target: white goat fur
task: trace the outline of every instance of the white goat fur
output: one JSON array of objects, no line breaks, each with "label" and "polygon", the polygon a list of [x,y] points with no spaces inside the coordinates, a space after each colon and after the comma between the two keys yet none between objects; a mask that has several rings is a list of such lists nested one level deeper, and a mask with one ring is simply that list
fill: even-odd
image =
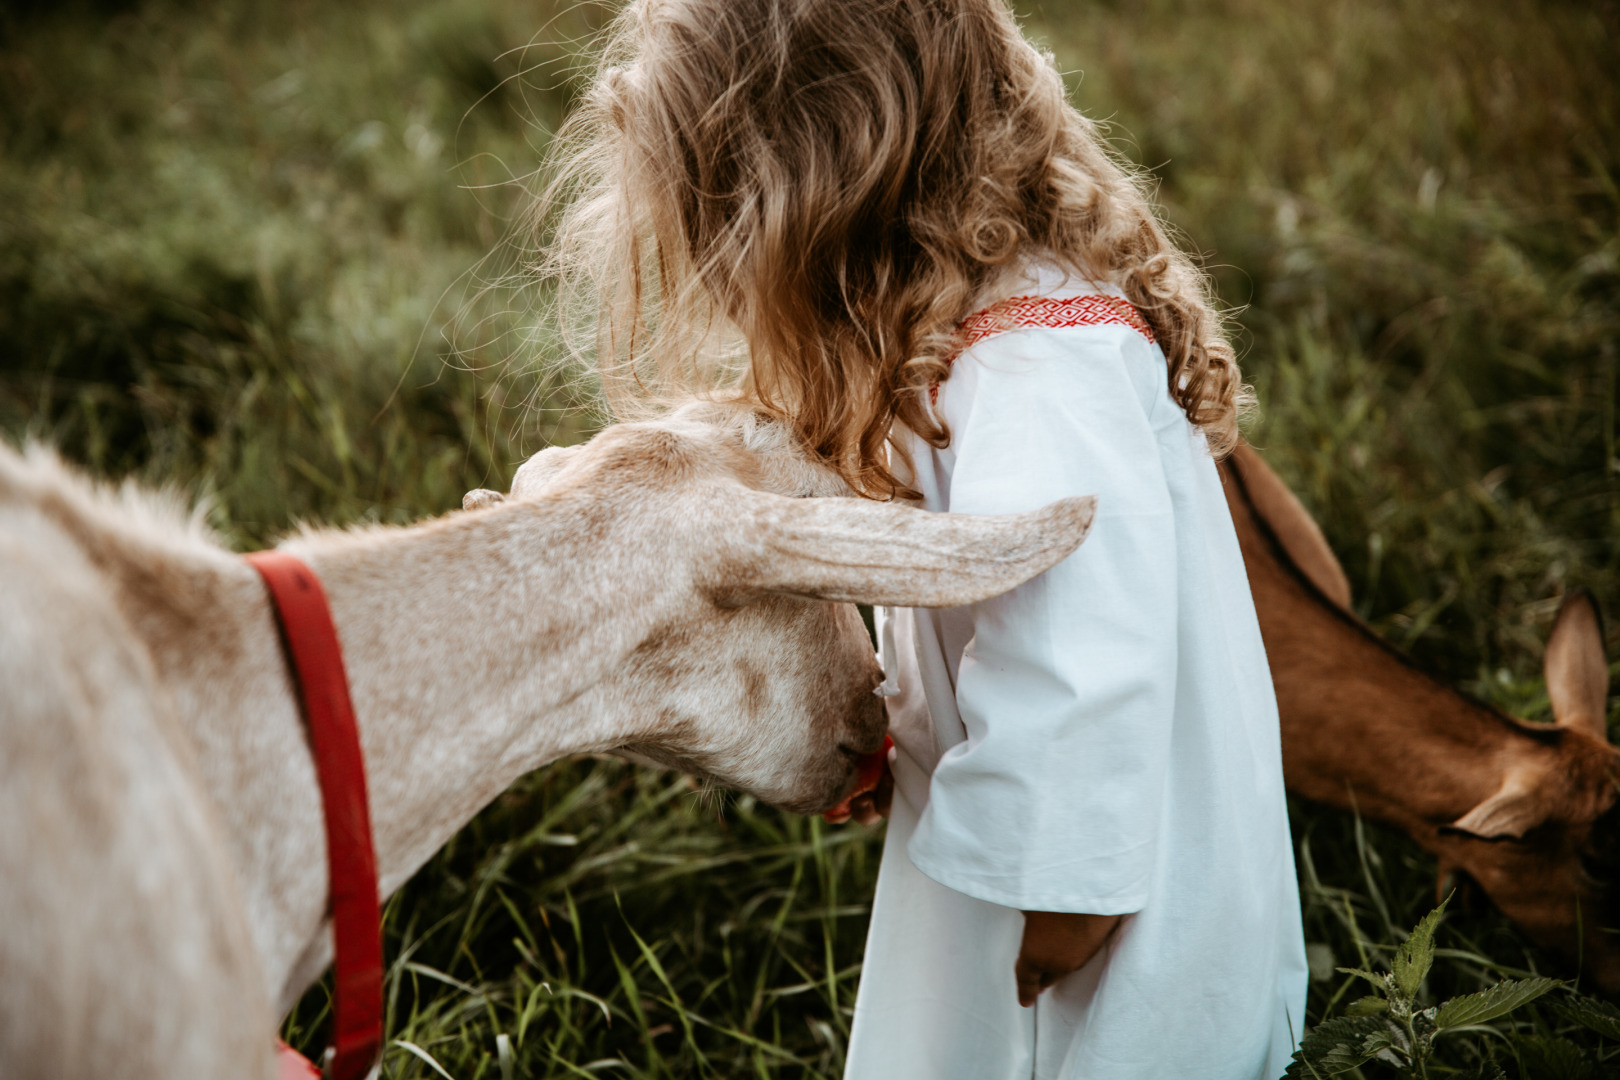
[{"label": "white goat fur", "polygon": [[[972,602],[1015,586],[1072,552],[1090,526],[1092,500],[1071,500],[1009,519],[952,517],[848,498],[794,499],[782,496],[845,493],[779,428],[730,407],[696,406],[662,422],[612,427],[584,447],[541,453],[521,470],[511,496],[472,493],[474,509],[411,527],[305,532],[286,544],[321,575],[342,641],[364,749],[383,896],[398,888],[457,829],[522,773],[566,754],[607,750],[674,765],[798,811],[817,811],[853,787],[852,755],[878,746],[885,722],[873,689],[881,677],[854,607],[828,599],[936,607]],[[36,448],[22,456],[0,446],[0,1055],[0,1074],[13,1079],[271,1077],[274,1023],[330,961],[322,806],[298,706],[263,584],[170,499],[97,489]]]}]

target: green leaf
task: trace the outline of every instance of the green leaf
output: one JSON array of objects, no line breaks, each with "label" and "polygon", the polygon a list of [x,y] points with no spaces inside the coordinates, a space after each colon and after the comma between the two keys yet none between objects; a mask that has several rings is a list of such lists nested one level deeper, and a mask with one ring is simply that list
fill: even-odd
[{"label": "green leaf", "polygon": [[1351,1003],[1345,1010],[1347,1015],[1353,1017],[1373,1016],[1387,1011],[1389,1007],[1388,1001],[1382,997],[1366,996]]},{"label": "green leaf", "polygon": [[1551,1010],[1566,1020],[1583,1026],[1608,1039],[1620,1042],[1620,1010],[1611,1004],[1581,995],[1572,995],[1568,998],[1550,1003]]},{"label": "green leaf", "polygon": [[1556,1036],[1535,1036],[1514,1039],[1514,1049],[1519,1059],[1521,1075],[1532,1080],[1597,1080],[1600,1067],[1598,1059],[1568,1039]]},{"label": "green leaf", "polygon": [[1303,1038],[1285,1075],[1288,1080],[1309,1080],[1342,1074],[1356,1068],[1390,1045],[1384,1021],[1373,1017],[1338,1017],[1326,1021],[1309,1030]]},{"label": "green leaf", "polygon": [[1364,1039],[1359,1052],[1365,1055],[1364,1060],[1375,1057],[1386,1051],[1408,1056],[1403,1046],[1392,1039],[1388,1031],[1379,1031],[1369,1035]]},{"label": "green leaf", "polygon": [[1560,981],[1543,977],[1519,980],[1506,980],[1481,992],[1451,999],[1441,1006],[1435,1018],[1435,1025],[1441,1030],[1467,1025],[1484,1023],[1504,1015],[1561,985]]},{"label": "green leaf", "polygon": [[1397,989],[1409,1000],[1415,997],[1422,982],[1431,968],[1434,956],[1434,933],[1452,894],[1448,894],[1440,904],[1420,921],[1397,951],[1392,963],[1392,973]]},{"label": "green leaf", "polygon": [[1382,990],[1388,988],[1388,979],[1386,975],[1370,972],[1364,969],[1339,967],[1335,969],[1340,973],[1356,976],[1362,978],[1371,983],[1376,987]]}]

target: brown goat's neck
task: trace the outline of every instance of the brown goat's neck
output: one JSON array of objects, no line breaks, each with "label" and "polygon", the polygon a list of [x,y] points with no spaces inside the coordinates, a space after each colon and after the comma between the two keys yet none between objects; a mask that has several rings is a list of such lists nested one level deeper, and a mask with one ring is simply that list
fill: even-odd
[{"label": "brown goat's neck", "polygon": [[[1420,673],[1355,625],[1290,583],[1276,582],[1269,587],[1263,617],[1273,668],[1287,668],[1291,678],[1277,685],[1280,712],[1289,718],[1284,771],[1294,792],[1413,829],[1431,831],[1457,818],[1498,790],[1504,769],[1524,758],[1548,753],[1563,733],[1525,726]],[[1346,743],[1339,715],[1354,714],[1358,738]],[[1458,762],[1478,763],[1481,768],[1459,769]]]},{"label": "brown goat's neck", "polygon": [[[1562,728],[1528,724],[1505,715],[1422,672],[1322,589],[1322,568],[1310,575],[1292,555],[1283,533],[1261,508],[1249,482],[1281,486],[1249,450],[1223,465],[1223,478],[1273,672],[1282,724],[1286,781],[1294,793],[1402,826],[1431,848],[1441,830],[1501,790],[1505,781],[1538,782],[1562,773],[1605,767],[1610,753],[1599,741]],[[1549,814],[1589,815],[1588,806],[1559,805],[1554,784]],[[1271,491],[1273,513],[1290,513]]]},{"label": "brown goat's neck", "polygon": [[[1228,462],[1223,476],[1272,670],[1287,675],[1276,679],[1279,713],[1283,717],[1285,773],[1291,791],[1311,799],[1350,808],[1379,819],[1430,832],[1457,817],[1493,793],[1501,782],[1502,756],[1533,752],[1539,744],[1522,725],[1419,671],[1344,608],[1333,602],[1297,563],[1251,497],[1242,469]],[[1483,762],[1493,767],[1459,771],[1457,761]],[[1347,717],[1354,717],[1355,740],[1344,740]]]}]

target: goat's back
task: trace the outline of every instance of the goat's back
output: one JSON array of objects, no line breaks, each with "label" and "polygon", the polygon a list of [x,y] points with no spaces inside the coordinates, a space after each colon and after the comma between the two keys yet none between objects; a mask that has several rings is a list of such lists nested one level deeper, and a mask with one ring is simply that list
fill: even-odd
[{"label": "goat's back", "polygon": [[24,460],[0,446],[0,881],[0,1075],[16,1080],[124,1077],[209,1077],[269,1075],[271,1017],[254,972],[251,944],[216,825],[144,646],[127,621],[70,514],[44,497],[65,472]]}]

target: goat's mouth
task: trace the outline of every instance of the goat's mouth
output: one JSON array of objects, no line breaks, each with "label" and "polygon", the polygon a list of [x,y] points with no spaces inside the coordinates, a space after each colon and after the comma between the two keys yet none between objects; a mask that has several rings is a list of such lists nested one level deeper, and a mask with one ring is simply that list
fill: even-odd
[{"label": "goat's mouth", "polygon": [[858,794],[873,790],[877,786],[887,762],[887,739],[883,733],[879,733],[876,743],[869,751],[846,743],[840,743],[837,748],[847,761],[846,776],[839,789],[839,796],[831,804],[835,806],[848,800]]}]

